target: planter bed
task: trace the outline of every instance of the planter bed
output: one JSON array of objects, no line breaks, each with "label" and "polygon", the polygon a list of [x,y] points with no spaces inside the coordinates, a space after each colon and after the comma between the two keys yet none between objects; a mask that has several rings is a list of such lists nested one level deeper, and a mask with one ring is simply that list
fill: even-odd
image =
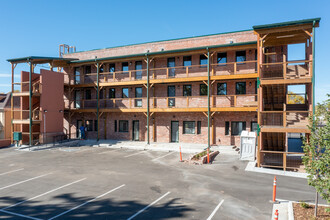
[{"label": "planter bed", "polygon": [[[207,150],[203,151],[192,156],[189,160],[190,163],[202,165],[203,164],[207,164],[207,151],[205,151]],[[219,153],[219,151],[210,151],[209,155],[210,159],[210,163],[212,163],[215,158]]]},{"label": "planter bed", "polygon": [[330,206],[328,206],[318,205],[317,216],[317,218],[314,218],[314,214],[315,206],[314,204],[307,203],[305,204],[308,204],[308,207],[304,208],[301,205],[301,203],[292,203],[293,207],[294,219],[297,220],[315,219],[316,220],[329,220],[330,218],[330,212],[326,212],[326,208],[330,208]]}]

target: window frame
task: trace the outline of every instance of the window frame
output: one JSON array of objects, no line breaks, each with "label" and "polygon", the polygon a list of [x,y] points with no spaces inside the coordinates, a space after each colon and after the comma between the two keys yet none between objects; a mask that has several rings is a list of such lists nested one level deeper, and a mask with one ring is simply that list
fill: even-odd
[{"label": "window frame", "polygon": [[[220,52],[218,53],[217,54],[217,62],[218,66],[223,66],[227,65],[227,52]],[[225,57],[225,63],[223,63],[219,62],[219,55],[221,54],[225,54],[224,59]]]},{"label": "window frame", "polygon": [[[110,63],[109,66],[109,73],[112,74],[117,70],[115,69],[116,67],[115,63]],[[113,67],[113,72],[112,70]]]},{"label": "window frame", "polygon": [[[236,82],[235,85],[235,94],[238,95],[245,95],[246,93],[246,82]],[[238,85],[242,83],[242,85],[243,83],[245,88],[244,89],[244,93],[238,93],[239,89],[238,91]]]},{"label": "window frame", "polygon": [[[227,83],[217,83],[217,95],[227,95]],[[220,94],[219,92],[219,88],[221,85],[225,85],[225,94]]]},{"label": "window frame", "polygon": [[[129,131],[129,121],[127,120],[119,120],[119,132],[124,133],[128,133]],[[123,123],[127,123],[127,130],[122,130],[121,124]]]},{"label": "window frame", "polygon": [[[122,98],[129,98],[129,88],[125,87],[126,88],[122,88]],[[124,90],[126,90],[127,88],[127,97],[124,97]]]},{"label": "window frame", "polygon": [[[194,134],[196,133],[196,122],[194,121],[183,121],[183,134]],[[187,133],[186,129],[185,124],[189,124],[187,123],[192,123],[193,124],[192,128],[188,128],[191,129],[192,129],[194,130],[190,133],[189,132]]]},{"label": "window frame", "polygon": [[[183,56],[182,63],[183,61],[183,67],[191,67],[192,65],[192,56],[191,55],[189,56]],[[185,63],[186,61],[190,61],[190,65],[185,65]],[[186,60],[185,59],[189,58],[190,59]]]},{"label": "window frame", "polygon": [[[74,70],[74,82],[75,86],[76,84],[80,84],[81,82],[81,74],[80,67],[75,67]],[[78,76],[79,78],[77,81]]]},{"label": "window frame", "polygon": [[[203,83],[204,84],[200,84],[199,92],[200,96],[207,96],[207,92],[208,86],[207,85]],[[206,89],[206,93],[204,94],[202,94],[202,87],[204,87],[204,85]]]},{"label": "window frame", "polygon": [[[116,88],[109,88],[109,98],[112,99],[116,98]],[[112,96],[113,93],[113,98]]]},{"label": "window frame", "polygon": [[[250,131],[253,132],[257,132],[258,128],[258,122],[256,121],[251,121],[250,126]],[[253,126],[253,124],[256,124],[256,129],[254,130],[252,130]]]},{"label": "window frame", "polygon": [[[191,96],[192,96],[192,85],[190,84],[185,84],[187,85],[183,85],[183,89],[182,92],[183,90],[183,95],[184,97]],[[190,92],[188,88],[188,92],[187,89],[186,91],[187,87],[190,87]]]},{"label": "window frame", "polygon": [[[208,59],[205,54],[201,54],[199,60],[200,69],[201,68],[206,68],[208,64]],[[206,60],[206,64],[202,64],[202,60]],[[205,59],[202,59],[203,58]]]},{"label": "window frame", "polygon": [[[231,128],[231,136],[239,136],[242,134],[240,133],[244,130],[246,130],[246,121],[231,121],[231,126],[230,124]],[[238,130],[238,133],[236,133],[234,128],[235,128],[234,124],[240,124],[238,123],[242,123],[242,129],[243,130],[239,132]],[[239,127],[238,125],[235,126]]]},{"label": "window frame", "polygon": [[[124,74],[129,73],[129,63],[127,62],[122,62],[122,73]],[[127,67],[127,70],[124,70],[124,67]]]},{"label": "window frame", "polygon": [[[245,64],[245,61],[247,61],[246,52],[246,50],[242,50],[240,51],[236,51],[235,54],[235,59],[236,63],[238,64],[236,65],[240,65]],[[244,59],[243,61],[238,61],[239,56],[240,57],[244,57]],[[238,53],[244,53],[244,56],[242,55],[238,55]],[[241,62],[239,63],[237,63],[237,62]]]}]

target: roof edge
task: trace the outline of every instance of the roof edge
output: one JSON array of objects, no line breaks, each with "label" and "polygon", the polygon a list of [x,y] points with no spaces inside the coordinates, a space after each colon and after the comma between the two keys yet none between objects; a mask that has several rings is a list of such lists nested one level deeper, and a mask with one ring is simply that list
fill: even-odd
[{"label": "roof edge", "polygon": [[296,25],[310,23],[316,22],[320,22],[321,18],[319,17],[317,18],[306,19],[300,20],[290,21],[286,22],[274,23],[262,25],[259,25],[253,26],[254,31],[255,30],[264,29],[280,27],[285,26]]}]

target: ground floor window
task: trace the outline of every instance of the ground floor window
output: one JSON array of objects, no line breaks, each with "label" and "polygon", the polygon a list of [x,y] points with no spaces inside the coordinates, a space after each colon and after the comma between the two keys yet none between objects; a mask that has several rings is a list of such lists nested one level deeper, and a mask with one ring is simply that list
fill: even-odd
[{"label": "ground floor window", "polygon": [[183,124],[183,134],[195,134],[195,121],[184,121]]},{"label": "ground floor window", "polygon": [[87,131],[93,131],[93,120],[86,120],[86,125]]},{"label": "ground floor window", "polygon": [[251,132],[257,132],[258,124],[257,122],[251,122]]},{"label": "ground floor window", "polygon": [[229,135],[230,131],[229,133],[229,128],[230,124],[229,121],[226,121],[225,124],[225,135]]},{"label": "ground floor window", "polygon": [[128,132],[128,121],[126,120],[120,120],[119,123],[119,132]]},{"label": "ground floor window", "polygon": [[197,134],[201,134],[201,121],[197,121]]},{"label": "ground floor window", "polygon": [[117,120],[115,120],[114,123],[114,131],[117,132]]},{"label": "ground floor window", "polygon": [[94,120],[94,131],[97,131],[98,129],[98,121],[96,120]]},{"label": "ground floor window", "polygon": [[240,135],[242,131],[246,129],[246,122],[231,122],[231,135]]}]

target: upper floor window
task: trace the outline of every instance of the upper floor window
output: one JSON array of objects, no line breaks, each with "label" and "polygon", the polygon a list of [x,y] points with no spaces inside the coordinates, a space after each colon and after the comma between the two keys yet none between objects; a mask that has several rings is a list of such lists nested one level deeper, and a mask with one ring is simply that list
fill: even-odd
[{"label": "upper floor window", "polygon": [[236,51],[236,62],[242,62],[246,61],[246,51]]},{"label": "upper floor window", "polygon": [[99,68],[99,73],[103,73],[104,71],[104,69],[103,65],[100,65]]},{"label": "upper floor window", "polygon": [[128,73],[129,68],[128,63],[129,62],[123,62],[122,65],[122,69],[123,73]]},{"label": "upper floor window", "polygon": [[91,66],[85,66],[85,74],[90,74],[91,72]]},{"label": "upper floor window", "polygon": [[79,84],[81,80],[81,76],[79,67],[75,67],[74,70],[74,84]]},{"label": "upper floor window", "polygon": [[135,90],[135,97],[137,98],[141,98],[142,96],[142,87],[136,87]]},{"label": "upper floor window", "polygon": [[109,72],[111,73],[115,72],[115,64],[109,64]]},{"label": "upper floor window", "polygon": [[129,98],[129,89],[127,88],[122,88],[122,98]]},{"label": "upper floor window", "polygon": [[187,67],[188,65],[188,67],[192,65],[191,56],[184,56],[183,59],[183,66]]},{"label": "upper floor window", "polygon": [[236,82],[236,93],[237,95],[242,94],[246,94],[246,82]]},{"label": "upper floor window", "polygon": [[106,96],[106,90],[105,89],[101,89],[99,92],[99,99],[104,99]]},{"label": "upper floor window", "polygon": [[109,98],[115,98],[115,88],[109,88]]},{"label": "upper floor window", "polygon": [[227,95],[227,83],[218,83],[217,86],[217,95]]},{"label": "upper floor window", "polygon": [[201,67],[207,67],[208,61],[207,57],[203,54],[204,55],[200,55],[200,63]]},{"label": "upper floor window", "polygon": [[87,100],[91,99],[91,89],[86,89],[85,92],[85,99]]},{"label": "upper floor window", "polygon": [[207,85],[205,84],[200,84],[200,96],[206,96],[207,94]]},{"label": "upper floor window", "polygon": [[191,96],[192,92],[192,86],[190,85],[183,85],[183,96]]},{"label": "upper floor window", "polygon": [[169,75],[170,77],[174,77],[175,75],[175,58],[173,57],[169,58],[167,60],[167,67],[169,67]]},{"label": "upper floor window", "polygon": [[136,61],[135,64],[135,70],[137,70],[135,73],[135,79],[142,79],[142,70],[141,72],[142,68],[142,61]]},{"label": "upper floor window", "polygon": [[226,65],[227,61],[227,53],[225,52],[221,53],[218,53],[217,56],[217,63],[221,65]]}]

